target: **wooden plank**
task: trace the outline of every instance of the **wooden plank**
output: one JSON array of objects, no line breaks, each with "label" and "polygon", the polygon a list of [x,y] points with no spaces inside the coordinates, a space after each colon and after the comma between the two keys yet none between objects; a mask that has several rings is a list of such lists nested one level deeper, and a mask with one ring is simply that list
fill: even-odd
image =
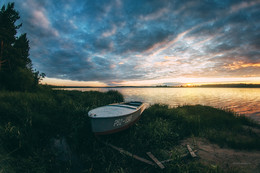
[{"label": "wooden plank", "polygon": [[191,156],[193,157],[197,157],[197,155],[192,151],[191,147],[187,144],[187,147]]},{"label": "wooden plank", "polygon": [[163,164],[150,152],[147,152],[147,154],[158,166],[162,169],[164,169],[165,168]]},{"label": "wooden plank", "polygon": [[148,160],[143,158],[136,155],[132,155],[133,159],[134,157],[135,159],[140,161],[151,165],[156,165],[154,163]]}]

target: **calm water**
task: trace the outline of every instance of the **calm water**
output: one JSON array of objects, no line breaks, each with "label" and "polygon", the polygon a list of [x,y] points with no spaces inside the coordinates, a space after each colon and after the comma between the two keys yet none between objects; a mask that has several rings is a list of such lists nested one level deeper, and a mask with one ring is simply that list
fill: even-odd
[{"label": "calm water", "polygon": [[123,94],[126,101],[137,100],[145,102],[152,104],[156,103],[167,104],[173,107],[183,105],[194,105],[198,104],[216,107],[217,108],[226,108],[231,109],[240,114],[244,114],[254,119],[260,123],[260,88],[71,88],[65,90],[96,91],[100,91],[102,92],[110,90],[117,90]]}]

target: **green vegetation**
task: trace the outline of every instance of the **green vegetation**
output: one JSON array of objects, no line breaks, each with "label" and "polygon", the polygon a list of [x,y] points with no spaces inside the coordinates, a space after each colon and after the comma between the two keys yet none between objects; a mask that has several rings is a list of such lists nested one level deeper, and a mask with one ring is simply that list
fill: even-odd
[{"label": "green vegetation", "polygon": [[56,160],[57,158],[57,151],[53,149],[54,145],[52,141],[61,136],[72,143],[73,149],[75,149],[81,144],[79,143],[81,139],[88,140],[89,137],[94,138],[91,135],[90,127],[87,116],[87,112],[94,107],[105,105],[110,103],[123,101],[123,98],[121,94],[115,91],[109,91],[105,93],[95,92],[63,91],[56,91],[46,90],[45,92],[37,93],[5,92],[1,91],[0,96],[0,172],[66,172],[66,166],[62,166],[62,162]]},{"label": "green vegetation", "polygon": [[39,72],[33,69],[32,63],[29,57],[29,41],[27,38],[26,34],[22,34],[19,36],[17,36],[18,29],[23,25],[21,24],[17,24],[17,21],[20,17],[18,12],[14,8],[14,3],[8,3],[7,7],[3,6],[0,11],[0,89],[3,89],[15,91],[29,91],[38,89],[39,80],[45,76],[44,72],[40,74]]},{"label": "green vegetation", "polygon": [[[156,172],[161,171],[157,168],[143,163],[121,154],[100,142],[91,132],[89,119],[86,112],[95,107],[105,105],[110,103],[123,101],[122,95],[115,91],[109,91],[105,93],[95,92],[89,92],[49,90],[45,89],[40,92],[31,93],[11,92],[1,91],[0,96],[0,172],[141,172]],[[101,136],[100,140],[108,142],[147,159],[146,152],[150,151],[156,155],[159,160],[173,159],[174,160],[165,164],[166,168],[162,172],[222,172],[221,168],[202,164],[199,160],[194,160],[185,158],[181,158],[182,152],[178,149],[181,140],[188,137],[197,136],[205,138],[222,146],[238,149],[255,150],[260,150],[260,139],[258,135],[251,131],[243,128],[244,125],[259,128],[259,125],[255,124],[246,118],[235,116],[230,112],[205,106],[186,106],[175,108],[169,108],[165,105],[153,105],[144,112],[141,119],[128,130],[113,135]]]}]

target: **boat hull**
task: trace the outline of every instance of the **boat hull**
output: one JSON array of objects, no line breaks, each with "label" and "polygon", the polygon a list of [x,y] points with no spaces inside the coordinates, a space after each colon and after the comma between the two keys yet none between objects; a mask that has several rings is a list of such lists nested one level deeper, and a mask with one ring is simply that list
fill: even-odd
[{"label": "boat hull", "polygon": [[117,117],[113,117],[95,118],[91,118],[92,132],[93,132],[97,135],[102,135],[115,133],[126,129],[132,125],[137,121],[140,119],[141,115],[145,108],[145,106],[143,103],[136,111],[130,114]]}]

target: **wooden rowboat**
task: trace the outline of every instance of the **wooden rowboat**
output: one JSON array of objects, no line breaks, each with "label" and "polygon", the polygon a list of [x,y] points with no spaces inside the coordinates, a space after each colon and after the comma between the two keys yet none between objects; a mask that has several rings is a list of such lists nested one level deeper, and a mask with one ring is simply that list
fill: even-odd
[{"label": "wooden rowboat", "polygon": [[140,117],[142,113],[145,109],[146,108],[146,104],[142,102],[133,101],[131,102],[116,103],[96,108],[88,112],[88,116],[89,116],[91,120],[92,130],[94,133],[100,135],[105,134],[109,134],[117,132],[126,129],[136,122]]}]

